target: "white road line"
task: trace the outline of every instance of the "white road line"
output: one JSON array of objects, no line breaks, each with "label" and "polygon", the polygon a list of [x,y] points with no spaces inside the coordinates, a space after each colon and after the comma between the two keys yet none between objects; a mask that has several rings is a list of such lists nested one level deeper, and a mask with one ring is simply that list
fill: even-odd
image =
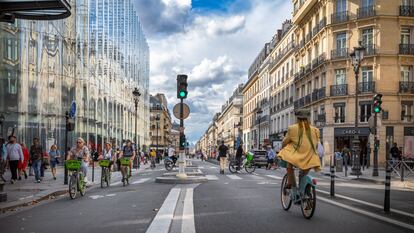
[{"label": "white road line", "polygon": [[111,183],[111,186],[115,186],[121,184],[123,182],[119,181],[117,182]]},{"label": "white road line", "polygon": [[225,175],[229,178],[235,180],[241,180],[242,178],[236,175]]},{"label": "white road line", "polygon": [[412,230],[414,230],[414,225],[412,225],[396,220],[392,219],[373,213],[360,209],[345,205],[346,204],[339,203],[329,199],[321,197],[318,197],[317,199],[343,208],[369,217],[373,218],[389,223],[405,228]]},{"label": "white road line", "polygon": [[163,204],[147,230],[146,233],[168,233],[170,228],[178,200],[180,195],[181,189],[179,188],[173,188],[169,193]]},{"label": "white road line", "polygon": [[215,175],[206,175],[207,180],[218,180],[219,178]]},{"label": "white road line", "polygon": [[210,169],[217,169],[219,167],[213,166],[211,166]]},{"label": "white road line", "polygon": [[249,175],[251,176],[247,176],[247,177],[257,180],[263,180],[264,178],[258,175]]},{"label": "white road line", "polygon": [[[367,202],[360,200],[356,199],[346,196],[338,194],[335,194],[335,196],[341,198],[355,202],[362,204],[380,209],[383,209],[383,206],[368,202]],[[393,209],[391,209],[391,212],[397,213],[403,215],[414,218],[414,214],[399,210]],[[330,194],[331,193],[323,190],[317,189],[318,192],[326,194]]]},{"label": "white road line", "polygon": [[281,180],[284,178],[274,175],[265,175],[268,177],[275,179]]},{"label": "white road line", "polygon": [[132,184],[138,184],[143,183],[151,179],[149,178],[145,178],[132,182]]},{"label": "white road line", "polygon": [[193,196],[193,188],[187,188],[185,197],[184,202],[183,212],[182,219],[182,225],[181,232],[184,233],[195,233],[194,211]]}]

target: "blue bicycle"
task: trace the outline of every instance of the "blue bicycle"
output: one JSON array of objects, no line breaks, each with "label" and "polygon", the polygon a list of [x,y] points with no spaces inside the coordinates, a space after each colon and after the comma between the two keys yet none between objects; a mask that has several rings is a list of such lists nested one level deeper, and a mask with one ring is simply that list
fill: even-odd
[{"label": "blue bicycle", "polygon": [[[299,187],[295,187],[287,188],[288,177],[286,173],[282,180],[281,189],[281,193],[280,195],[282,208],[286,211],[290,209],[292,202],[295,204],[300,205],[302,214],[306,219],[311,219],[315,211],[316,205],[316,185],[317,183],[315,179],[309,175],[300,176],[299,181]],[[280,167],[287,167],[287,163],[284,161],[280,161],[279,164]]]}]

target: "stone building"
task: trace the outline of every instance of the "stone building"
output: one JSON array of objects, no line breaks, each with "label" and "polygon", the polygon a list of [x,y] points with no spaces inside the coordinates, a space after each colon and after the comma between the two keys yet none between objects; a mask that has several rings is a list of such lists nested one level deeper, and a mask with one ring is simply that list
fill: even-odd
[{"label": "stone building", "polygon": [[156,95],[150,95],[150,116],[151,114],[150,121],[151,125],[150,129],[151,129],[150,133],[151,141],[150,148],[155,149],[163,153],[169,146],[172,142],[171,139],[171,128],[172,130],[171,116],[168,108],[168,104],[165,95],[161,93],[157,93]]}]

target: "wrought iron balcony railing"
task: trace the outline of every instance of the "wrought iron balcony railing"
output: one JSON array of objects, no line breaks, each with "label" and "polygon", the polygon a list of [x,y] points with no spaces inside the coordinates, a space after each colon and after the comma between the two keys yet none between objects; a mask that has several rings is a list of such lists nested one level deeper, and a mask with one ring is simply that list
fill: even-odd
[{"label": "wrought iron balcony railing", "polygon": [[369,45],[364,45],[365,47],[365,56],[372,56],[377,54],[376,45],[374,44],[367,44]]},{"label": "wrought iron balcony railing", "polygon": [[331,85],[330,88],[330,96],[343,96],[348,94],[348,85],[346,84],[342,84],[338,85]]},{"label": "wrought iron balcony railing", "polygon": [[357,10],[357,13],[358,19],[367,18],[372,17],[376,15],[375,6],[369,6],[367,7],[362,7]]},{"label": "wrought iron balcony railing", "polygon": [[348,21],[349,21],[349,15],[348,11],[344,11],[342,12],[337,12],[332,14],[331,17],[331,22],[332,24],[341,23]]},{"label": "wrought iron balcony railing", "polygon": [[414,44],[400,44],[399,47],[399,54],[408,55],[414,55]]},{"label": "wrought iron balcony railing", "polygon": [[341,49],[336,49],[331,51],[331,58],[332,60],[339,59],[344,59],[348,57],[348,48],[339,48]]},{"label": "wrought iron balcony railing", "polygon": [[374,81],[370,81],[368,82],[364,82],[358,83],[358,89],[359,93],[371,93],[375,92],[375,83]]},{"label": "wrought iron balcony railing", "polygon": [[399,92],[401,93],[414,94],[414,82],[402,81],[400,81],[399,84]]},{"label": "wrought iron balcony railing", "polygon": [[399,12],[400,16],[414,16],[414,6],[408,5],[403,5],[401,6],[400,7]]}]

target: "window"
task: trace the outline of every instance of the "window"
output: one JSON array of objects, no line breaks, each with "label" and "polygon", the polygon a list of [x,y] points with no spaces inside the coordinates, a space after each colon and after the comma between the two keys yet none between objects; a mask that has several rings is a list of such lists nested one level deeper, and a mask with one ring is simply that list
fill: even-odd
[{"label": "window", "polygon": [[326,87],[326,73],[322,73],[321,78],[321,87]]},{"label": "window", "polygon": [[362,67],[362,82],[365,83],[369,83],[373,81],[373,73],[372,66],[368,66],[370,67]]},{"label": "window", "polygon": [[411,29],[408,27],[403,27],[401,30],[401,44],[410,44],[411,40]]},{"label": "window", "polygon": [[412,0],[401,0],[401,5],[404,6],[412,6],[413,5]]},{"label": "window", "polygon": [[338,33],[336,36],[336,48],[338,51],[343,49],[346,48],[346,33]]},{"label": "window", "polygon": [[6,49],[4,50],[5,54],[4,54],[6,59],[10,60],[14,60],[13,61],[17,59],[18,51],[18,40],[16,39],[9,38],[5,38],[5,45]]},{"label": "window", "polygon": [[346,84],[346,70],[344,69],[336,69],[335,72],[334,85],[341,85]]},{"label": "window", "polygon": [[367,47],[372,46],[373,42],[373,29],[371,28],[367,28],[369,29],[363,29],[361,33],[362,39],[362,44],[365,46],[363,47],[369,48]]},{"label": "window", "polygon": [[17,79],[14,74],[16,72],[7,71],[7,79],[8,89],[7,87],[8,94],[17,94]]},{"label": "window", "polygon": [[344,123],[345,121],[345,103],[334,103],[334,122],[337,123]]},{"label": "window", "polygon": [[402,79],[399,81],[406,82],[413,82],[412,70],[412,66],[408,66],[404,65],[405,66],[401,66],[400,71],[401,69],[401,75],[400,79]]},{"label": "window", "polygon": [[344,12],[347,10],[346,3],[348,2],[345,0],[337,0],[336,5],[336,11],[337,13]]},{"label": "window", "polygon": [[363,102],[364,103],[360,103],[360,122],[368,122],[368,120],[371,115],[371,111],[372,107],[371,103],[367,103]]},{"label": "window", "polygon": [[373,1],[375,0],[361,0],[361,7],[372,7],[373,5]]},{"label": "window", "polygon": [[314,81],[314,90],[318,89],[319,87],[319,77],[316,77]]},{"label": "window", "polygon": [[411,101],[402,101],[401,106],[401,120],[404,122],[408,123],[412,122],[413,118],[413,102]]}]

